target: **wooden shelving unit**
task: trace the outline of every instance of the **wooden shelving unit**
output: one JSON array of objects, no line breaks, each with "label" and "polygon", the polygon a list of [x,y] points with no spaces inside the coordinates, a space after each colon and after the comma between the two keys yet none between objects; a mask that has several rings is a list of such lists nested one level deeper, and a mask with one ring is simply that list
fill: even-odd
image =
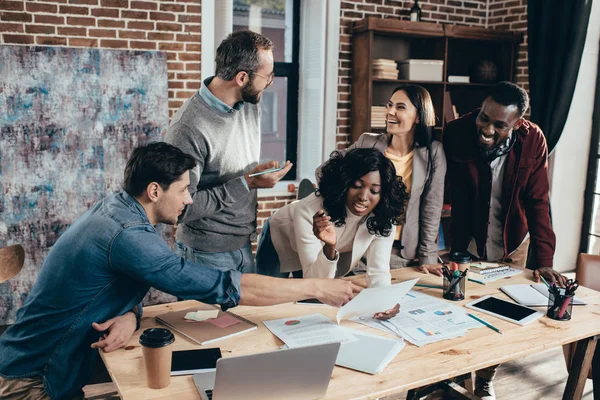
[{"label": "wooden shelving unit", "polygon": [[[440,136],[445,122],[444,114],[445,106],[445,92],[449,92],[451,101],[460,115],[468,112],[477,107],[483,101],[486,91],[493,83],[505,80],[514,81],[516,66],[517,45],[523,41],[522,32],[497,31],[471,27],[368,17],[353,23],[352,41],[353,45],[353,62],[351,108],[351,141],[356,141],[361,134],[368,131],[381,132],[382,128],[374,129],[371,125],[371,107],[385,105],[395,87],[403,83],[416,83],[426,88],[431,94],[436,113],[436,134]],[[442,82],[378,79],[373,75],[372,60],[381,58],[398,60],[411,59],[444,60]],[[477,81],[474,69],[482,60],[490,60],[496,67],[497,75],[493,81]],[[451,83],[447,81],[449,75],[471,76],[471,83]]]}]

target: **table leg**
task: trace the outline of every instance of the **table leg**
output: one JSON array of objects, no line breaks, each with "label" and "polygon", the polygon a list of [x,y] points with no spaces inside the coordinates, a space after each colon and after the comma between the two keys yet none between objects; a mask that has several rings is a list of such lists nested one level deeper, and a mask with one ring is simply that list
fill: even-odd
[{"label": "table leg", "polygon": [[579,400],[581,399],[585,384],[596,346],[597,340],[600,335],[579,340],[577,343],[568,379],[563,396],[563,400]]},{"label": "table leg", "polygon": [[595,350],[594,355],[592,362],[592,369],[593,391],[595,400],[600,400],[600,346],[597,345]]}]

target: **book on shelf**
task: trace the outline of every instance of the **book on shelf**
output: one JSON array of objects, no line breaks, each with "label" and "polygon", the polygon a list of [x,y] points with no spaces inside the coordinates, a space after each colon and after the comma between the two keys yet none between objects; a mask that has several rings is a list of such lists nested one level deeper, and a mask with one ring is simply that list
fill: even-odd
[{"label": "book on shelf", "polygon": [[443,105],[444,113],[444,118],[446,122],[450,122],[458,118],[459,117],[457,111],[456,113],[456,108],[452,102],[451,95],[449,91],[444,92],[444,107]]},{"label": "book on shelf", "polygon": [[453,75],[448,75],[448,82],[451,83],[470,83],[470,78],[469,76]]},{"label": "book on shelf", "polygon": [[179,311],[162,314],[156,317],[156,321],[174,330],[197,344],[203,345],[258,329],[256,324],[242,317],[228,311],[220,311],[216,318],[209,319],[202,321],[191,321],[184,318],[187,313],[200,310],[215,309],[216,307],[205,305],[201,305],[196,307]]}]

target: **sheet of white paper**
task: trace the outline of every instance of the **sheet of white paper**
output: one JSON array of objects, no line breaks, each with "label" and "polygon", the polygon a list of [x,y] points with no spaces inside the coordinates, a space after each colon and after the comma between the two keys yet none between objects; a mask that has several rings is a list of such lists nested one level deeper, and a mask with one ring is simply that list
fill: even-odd
[{"label": "sheet of white paper", "polygon": [[184,317],[184,319],[197,321],[203,321],[207,319],[215,318],[219,315],[219,310],[214,309],[216,310],[199,310],[195,312],[188,312]]},{"label": "sheet of white paper", "polygon": [[293,317],[267,321],[262,322],[271,332],[285,343],[290,348],[336,342],[344,343],[357,340],[356,338],[336,324],[329,318],[321,314],[317,313],[299,317]]},{"label": "sheet of white paper", "polygon": [[383,312],[394,307],[413,286],[420,278],[416,278],[411,280],[395,284],[387,287],[371,288],[365,289],[345,305],[338,310],[337,318],[338,325],[342,319],[354,316],[360,316],[373,315],[378,312]]}]

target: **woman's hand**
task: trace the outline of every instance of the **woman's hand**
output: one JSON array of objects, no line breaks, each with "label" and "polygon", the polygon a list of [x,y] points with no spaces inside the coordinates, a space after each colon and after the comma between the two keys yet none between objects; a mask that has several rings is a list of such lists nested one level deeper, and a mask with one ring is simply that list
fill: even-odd
[{"label": "woman's hand", "polygon": [[439,276],[443,276],[442,269],[442,265],[440,264],[424,264],[419,267],[420,271],[426,274],[432,273],[433,274]]},{"label": "woman's hand", "polygon": [[324,210],[319,210],[313,217],[313,232],[316,237],[327,245],[335,248],[337,242],[337,238],[335,228],[333,224],[330,220],[331,218],[325,214]]},{"label": "woman's hand", "polygon": [[400,304],[396,304],[393,308],[388,310],[384,312],[379,312],[374,315],[373,318],[381,320],[386,320],[395,317],[398,313],[400,309]]}]

